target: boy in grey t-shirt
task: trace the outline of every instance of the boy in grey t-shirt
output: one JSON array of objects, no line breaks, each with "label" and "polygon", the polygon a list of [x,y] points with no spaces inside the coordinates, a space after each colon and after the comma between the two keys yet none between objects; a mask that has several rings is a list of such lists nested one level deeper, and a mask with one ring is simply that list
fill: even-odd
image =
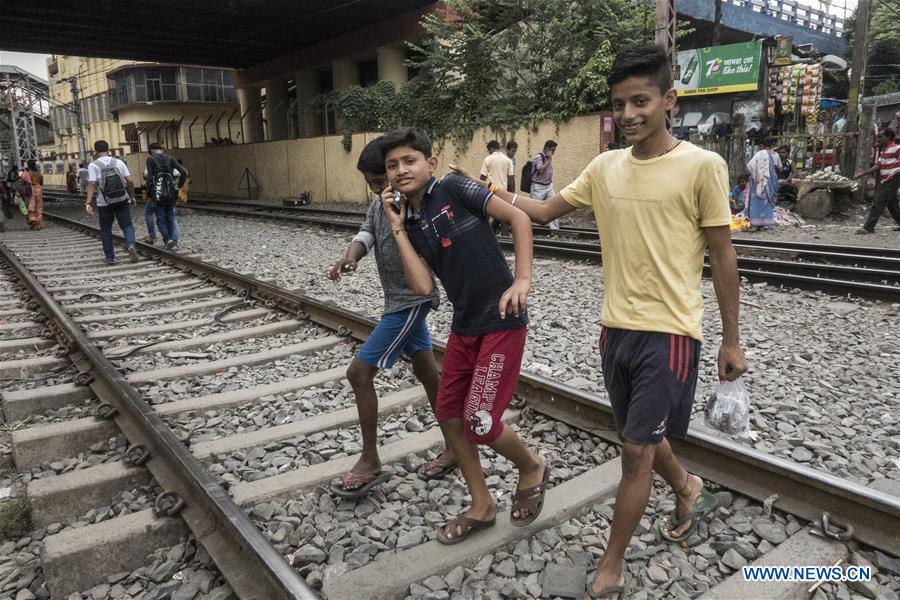
[{"label": "boy in grey t-shirt", "polygon": [[[357,262],[373,249],[385,300],[384,315],[347,370],[347,378],[353,388],[359,414],[363,445],[362,454],[354,467],[341,478],[332,482],[331,492],[343,497],[360,497],[392,476],[391,471],[382,469],[377,449],[378,400],[373,380],[380,369],[391,368],[402,355],[410,357],[414,373],[422,383],[433,410],[436,402],[439,378],[432,351],[431,339],[426,320],[428,312],[439,304],[437,289],[427,295],[416,294],[407,284],[398,250],[378,196],[387,185],[384,156],[381,147],[381,137],[369,143],[361,153],[357,167],[364,177],[376,200],[370,204],[365,220],[343,258],[335,262],[329,274],[331,280],[338,281],[342,273],[355,272]],[[447,450],[424,465],[418,474],[425,480],[441,478],[457,466],[452,453]]]}]

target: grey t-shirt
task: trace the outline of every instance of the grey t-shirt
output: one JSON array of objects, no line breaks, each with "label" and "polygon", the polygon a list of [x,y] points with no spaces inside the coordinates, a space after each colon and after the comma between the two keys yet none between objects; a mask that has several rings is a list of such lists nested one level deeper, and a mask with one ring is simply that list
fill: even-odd
[{"label": "grey t-shirt", "polygon": [[380,280],[384,293],[385,302],[384,313],[388,314],[416,306],[430,301],[433,308],[437,308],[439,301],[439,294],[436,281],[432,275],[433,290],[430,295],[424,296],[416,293],[410,288],[405,276],[401,260],[388,218],[384,214],[380,198],[375,196],[368,209],[365,220],[353,241],[362,243],[369,252],[374,246],[376,262]]}]

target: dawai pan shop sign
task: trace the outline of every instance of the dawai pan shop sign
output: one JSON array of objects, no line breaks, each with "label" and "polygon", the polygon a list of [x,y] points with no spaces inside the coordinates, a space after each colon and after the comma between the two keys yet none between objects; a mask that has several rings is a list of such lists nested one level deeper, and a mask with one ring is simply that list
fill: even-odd
[{"label": "dawai pan shop sign", "polygon": [[677,61],[675,85],[680,97],[756,90],[758,88],[762,41],[725,45],[677,52]]}]

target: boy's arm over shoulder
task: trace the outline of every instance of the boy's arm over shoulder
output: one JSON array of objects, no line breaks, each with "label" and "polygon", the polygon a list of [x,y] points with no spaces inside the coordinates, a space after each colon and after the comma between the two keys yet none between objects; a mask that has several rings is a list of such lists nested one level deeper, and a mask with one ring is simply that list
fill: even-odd
[{"label": "boy's arm over shoulder", "polygon": [[449,187],[454,197],[471,213],[480,216],[487,216],[486,206],[491,193],[474,181],[466,177],[453,173],[444,178],[440,185]]},{"label": "boy's arm over shoulder", "polygon": [[713,227],[731,224],[731,215],[729,201],[729,181],[727,163],[718,155],[711,152],[704,152],[700,158],[700,164],[697,171],[695,186],[695,199],[697,204],[699,227]]},{"label": "boy's arm over shoulder", "polygon": [[604,165],[610,152],[597,155],[583,170],[575,180],[563,189],[560,193],[566,202],[572,206],[578,208],[582,207],[593,208],[593,189],[595,180],[601,176],[604,169]]}]

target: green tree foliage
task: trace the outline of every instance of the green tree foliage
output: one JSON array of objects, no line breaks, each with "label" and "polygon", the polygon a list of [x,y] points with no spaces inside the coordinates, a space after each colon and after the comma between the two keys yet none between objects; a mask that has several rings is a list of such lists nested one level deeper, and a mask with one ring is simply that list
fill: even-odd
[{"label": "green tree foliage", "polygon": [[347,131],[385,129],[404,124],[419,125],[437,140],[451,139],[464,147],[476,129],[486,126],[498,132],[533,126],[543,120],[562,122],[580,113],[602,109],[608,105],[607,75],[616,49],[639,41],[652,41],[655,27],[653,3],[641,0],[446,0],[440,9],[426,16],[423,23],[427,36],[416,44],[409,44],[409,65],[419,73],[397,92],[389,83],[332,92],[322,101],[339,114]]},{"label": "green tree foliage", "polygon": [[[900,91],[900,51],[900,3],[895,0],[872,0],[871,9],[866,78],[864,85],[864,95],[878,95]],[[846,26],[848,30],[848,43],[847,60],[851,61],[856,41],[854,37],[855,15],[848,19]]]}]

